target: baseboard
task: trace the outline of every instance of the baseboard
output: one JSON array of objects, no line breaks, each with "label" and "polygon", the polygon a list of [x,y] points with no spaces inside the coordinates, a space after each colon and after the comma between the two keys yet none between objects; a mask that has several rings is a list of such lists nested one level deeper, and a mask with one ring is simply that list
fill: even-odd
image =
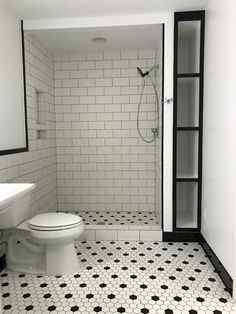
[{"label": "baseboard", "polygon": [[0,271],[2,271],[6,266],[6,258],[5,254],[1,256],[0,259]]},{"label": "baseboard", "polygon": [[182,231],[177,231],[175,232],[163,232],[163,242],[199,242],[201,238],[200,233],[198,232],[192,232],[186,231],[180,232]]},{"label": "baseboard", "polygon": [[207,256],[211,262],[215,269],[218,274],[223,282],[227,290],[231,295],[232,297],[233,287],[233,280],[232,278],[224,267],[220,261],[217,256],[206,241],[202,235],[201,236],[200,243]]}]

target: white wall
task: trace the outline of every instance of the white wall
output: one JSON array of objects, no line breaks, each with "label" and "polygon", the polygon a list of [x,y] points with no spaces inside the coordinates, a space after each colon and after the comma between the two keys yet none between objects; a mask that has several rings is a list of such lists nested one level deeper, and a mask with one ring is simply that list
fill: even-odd
[{"label": "white wall", "polygon": [[233,251],[235,243],[234,238],[235,229],[234,218],[236,207],[236,103],[235,90],[236,60],[235,56],[236,48],[236,21],[235,17],[236,5],[235,0],[229,0],[227,3],[221,0],[211,0],[207,9],[206,20],[206,38],[205,61],[204,114],[203,163],[203,182],[202,233],[206,240],[219,258],[232,277],[233,275]]},{"label": "white wall", "polygon": [[[29,152],[0,156],[0,182],[35,182],[36,188],[32,194],[31,212],[56,210],[57,203],[56,194],[56,165],[55,132],[54,95],[53,66],[53,56],[38,42],[30,37],[26,37],[25,43],[27,98],[28,132],[29,134]],[[47,132],[46,139],[37,139],[36,128],[35,101],[35,88],[45,92],[45,119]],[[4,231],[0,231],[0,256],[4,255],[5,246],[2,242],[5,238],[7,233]],[[20,27],[20,21],[8,12],[11,22],[16,26]],[[11,40],[7,35],[4,28],[0,28],[0,38],[4,36]],[[5,67],[0,71],[3,71],[3,77],[7,77],[9,68]],[[6,58],[4,61],[6,66],[10,59]],[[14,93],[16,90],[8,90],[9,93]],[[14,80],[14,75],[10,79]],[[2,85],[2,80],[0,80],[0,85]],[[9,124],[14,127],[9,120]],[[20,41],[18,44],[21,45]],[[3,106],[2,102],[0,105]]]}]

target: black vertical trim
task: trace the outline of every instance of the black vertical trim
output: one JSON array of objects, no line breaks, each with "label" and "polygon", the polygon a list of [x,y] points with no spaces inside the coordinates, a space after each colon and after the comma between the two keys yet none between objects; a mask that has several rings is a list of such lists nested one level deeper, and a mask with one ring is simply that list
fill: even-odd
[{"label": "black vertical trim", "polygon": [[22,49],[22,54],[23,72],[23,76],[24,94],[24,99],[25,117],[25,124],[26,142],[26,149],[24,150],[28,151],[29,150],[28,139],[28,129],[27,112],[27,99],[26,82],[26,78],[25,61],[25,51],[24,34],[24,27],[23,20],[21,20],[21,31]]},{"label": "black vertical trim", "polygon": [[17,153],[28,151],[29,148],[28,143],[28,136],[27,117],[27,102],[26,87],[26,83],[25,58],[25,52],[24,39],[23,20],[21,20],[21,33],[22,51],[22,55],[23,73],[23,80],[24,98],[24,103],[25,121],[25,141],[26,139],[25,147],[21,148],[11,149],[4,150],[0,150],[0,155],[14,154]]},{"label": "black vertical trim", "polygon": [[176,173],[177,153],[177,134],[176,130],[177,122],[177,104],[176,106],[177,100],[177,74],[178,54],[178,21],[175,13],[174,26],[174,65],[173,72],[174,70],[173,76],[174,80],[173,89],[174,87],[173,94],[173,191],[172,195],[173,209],[173,231],[177,230],[176,229],[176,184],[177,186],[176,179]]},{"label": "black vertical trim", "polygon": [[198,227],[200,231],[201,229],[202,205],[202,162],[203,130],[203,108],[204,86],[204,56],[205,34],[205,11],[202,11],[201,16],[201,20],[200,41],[200,69],[199,90],[199,139],[198,145],[199,143],[198,150],[199,148],[198,171],[199,171],[198,176],[199,180],[198,189],[198,209],[199,207],[198,216]]},{"label": "black vertical trim", "polygon": [[[174,97],[173,120],[173,232],[191,231],[198,232],[201,230],[201,209],[202,187],[202,146],[203,124],[203,100],[204,58],[204,41],[205,19],[205,11],[190,11],[188,12],[176,12],[174,22],[174,89],[173,93]],[[200,54],[199,73],[178,73],[178,25],[180,21],[200,21]],[[197,128],[185,127],[181,128],[177,126],[177,99],[178,95],[177,86],[177,82],[179,77],[199,77],[199,124]],[[198,178],[188,178],[187,180],[184,178],[177,178],[177,137],[178,131],[185,132],[191,130],[198,133]],[[197,228],[177,228],[177,200],[176,202],[177,194],[177,182],[195,182],[198,184],[197,211]]]},{"label": "black vertical trim", "polygon": [[[6,255],[5,254],[1,256],[0,259],[0,271],[2,271],[5,267],[6,269]],[[1,307],[0,309],[1,311]]]},{"label": "black vertical trim", "polygon": [[163,216],[164,212],[164,178],[163,180],[164,174],[164,130],[164,73],[165,66],[164,65],[165,59],[164,55],[165,49],[165,24],[162,24],[162,132],[161,151],[161,225],[163,230],[164,228],[164,220]]}]

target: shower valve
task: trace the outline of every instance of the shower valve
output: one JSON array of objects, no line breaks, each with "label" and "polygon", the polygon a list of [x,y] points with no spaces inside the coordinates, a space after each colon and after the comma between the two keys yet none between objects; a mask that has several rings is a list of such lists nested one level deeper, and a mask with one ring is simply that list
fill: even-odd
[{"label": "shower valve", "polygon": [[173,102],[173,98],[169,98],[165,97],[163,103],[169,104]]}]

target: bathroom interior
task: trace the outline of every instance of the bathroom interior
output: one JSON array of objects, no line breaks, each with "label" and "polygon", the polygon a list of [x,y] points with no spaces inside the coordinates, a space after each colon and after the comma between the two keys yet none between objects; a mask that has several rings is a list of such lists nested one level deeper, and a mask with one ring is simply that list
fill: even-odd
[{"label": "bathroom interior", "polygon": [[[43,4],[51,14],[32,6],[25,0],[23,8],[13,0],[2,5],[0,15],[3,26],[0,30],[3,45],[0,82],[0,133],[5,135],[0,138],[0,250],[2,308],[4,313],[67,313],[71,312],[92,313],[196,313],[234,313],[236,306],[234,299],[235,230],[234,225],[235,198],[233,191],[236,175],[234,160],[236,149],[232,136],[235,130],[235,109],[231,100],[233,79],[231,65],[223,47],[230,53],[236,45],[226,36],[221,36],[221,48],[216,52],[215,32],[229,32],[233,22],[230,11],[235,6],[232,1],[227,9],[220,1],[206,0],[179,3],[174,6],[169,2],[157,1],[159,8],[152,14],[140,11],[142,6],[139,1],[135,12],[127,10],[129,22],[120,7],[117,14],[92,16],[72,13],[67,7],[63,13],[59,8],[57,17],[49,4]],[[224,149],[219,152],[216,140],[220,140]],[[220,102],[226,101],[224,113]],[[228,85],[222,79],[229,76]],[[231,166],[231,174],[227,169],[227,164]],[[222,21],[226,22],[221,30]]]}]

